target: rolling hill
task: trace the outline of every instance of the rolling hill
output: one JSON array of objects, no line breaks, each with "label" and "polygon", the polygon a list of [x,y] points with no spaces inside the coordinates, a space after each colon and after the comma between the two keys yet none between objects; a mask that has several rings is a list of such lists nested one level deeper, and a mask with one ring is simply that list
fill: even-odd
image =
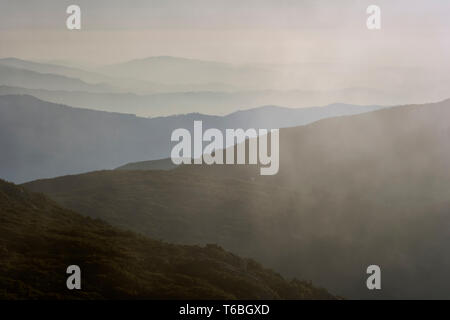
[{"label": "rolling hill", "polygon": [[[103,219],[115,225],[168,241],[187,244],[216,243],[228,250],[257,259],[285,275],[306,278],[342,296],[353,298],[449,298],[450,283],[446,275],[450,267],[449,240],[450,188],[450,122],[450,99],[434,104],[401,106],[359,115],[326,119],[301,127],[280,130],[280,172],[274,176],[260,176],[256,166],[182,166],[170,171],[103,171],[32,182],[24,185],[27,189],[43,192],[62,205],[89,216]],[[378,264],[382,270],[382,291],[367,291],[365,283],[367,265]]]},{"label": "rolling hill", "polygon": [[[297,280],[287,281],[277,274],[264,268],[253,260],[240,258],[214,245],[204,247],[175,245],[154,240],[126,231],[114,228],[101,221],[87,218],[62,208],[41,194],[31,193],[22,188],[0,180],[0,299],[221,299],[334,299],[326,290],[314,288],[310,283]],[[81,290],[67,290],[66,285],[66,267],[75,264],[79,265],[82,271]]]},{"label": "rolling hill", "polygon": [[6,95],[0,97],[0,147],[3,151],[0,155],[0,177],[15,182],[23,182],[41,178],[58,176],[102,169],[111,169],[128,163],[169,157],[172,146],[170,139],[172,131],[177,128],[185,128],[193,130],[193,120],[202,120],[205,128],[218,128],[281,127],[304,124],[324,118],[371,111],[381,108],[377,106],[334,105],[323,107],[294,109],[275,107],[265,107],[231,114],[224,117],[193,114],[154,118],[141,118],[131,115],[74,108],[43,101],[31,96]]},{"label": "rolling hill", "polygon": [[119,167],[114,170],[126,170],[130,171],[137,170],[171,170],[177,167],[172,161],[172,159],[168,158],[164,158],[166,159],[162,159],[145,161],[130,163]]}]

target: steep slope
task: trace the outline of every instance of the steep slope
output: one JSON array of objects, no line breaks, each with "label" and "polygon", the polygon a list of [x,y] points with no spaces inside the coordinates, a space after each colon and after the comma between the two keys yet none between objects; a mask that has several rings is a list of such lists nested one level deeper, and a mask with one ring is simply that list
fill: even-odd
[{"label": "steep slope", "polygon": [[102,169],[112,169],[127,163],[169,157],[172,146],[170,138],[172,131],[178,128],[185,128],[192,131],[194,120],[203,120],[203,128],[247,128],[252,126],[259,127],[268,125],[277,127],[303,124],[326,117],[365,112],[380,108],[375,106],[362,106],[340,105],[319,108],[297,109],[278,108],[279,116],[274,116],[270,109],[256,109],[223,117],[194,114],[148,119],[125,114],[112,113],[73,108],[43,101],[30,96],[5,95],[0,97],[0,151],[0,177],[15,182],[22,182],[40,178],[51,177]]},{"label": "steep slope", "polygon": [[[217,243],[232,251],[256,258],[287,275],[301,275],[346,297],[361,298],[448,298],[450,282],[446,272],[450,267],[448,240],[450,236],[450,147],[448,143],[450,136],[450,99],[436,104],[403,106],[360,115],[323,120],[306,126],[280,130],[280,172],[274,176],[260,176],[256,166],[183,166],[171,171],[105,171],[33,182],[25,186],[49,195],[61,204],[89,216],[100,217],[112,223],[162,239],[183,243]],[[371,263],[382,267],[383,289],[377,292],[366,290],[366,269]]]},{"label": "steep slope", "polygon": [[[83,217],[71,211],[63,209],[42,195],[28,192],[22,188],[0,180],[0,299],[56,299],[69,298],[92,299],[176,299],[180,298],[195,299],[327,299],[334,298],[324,290],[315,288],[307,283],[296,280],[288,282],[277,274],[262,267],[252,260],[240,258],[214,245],[209,245],[204,248],[191,246],[172,245],[113,228],[103,222]],[[82,271],[82,290],[69,291],[65,288],[67,267],[73,264],[79,265]]]}]

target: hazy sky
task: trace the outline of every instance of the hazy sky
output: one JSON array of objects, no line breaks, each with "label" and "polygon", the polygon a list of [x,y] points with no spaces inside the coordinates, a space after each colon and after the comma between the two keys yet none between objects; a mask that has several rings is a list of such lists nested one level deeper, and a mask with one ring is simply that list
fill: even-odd
[{"label": "hazy sky", "polygon": [[[357,65],[369,63],[375,65],[420,67],[437,66],[447,68],[450,49],[450,1],[442,0],[389,0],[385,1],[365,0],[320,1],[246,0],[176,0],[136,0],[132,1],[102,0],[93,1],[81,0],[50,0],[32,1],[0,0],[0,57],[14,56],[27,59],[66,60],[103,64],[150,56],[167,55],[242,63],[337,63]],[[78,4],[82,11],[82,31],[70,31],[66,29],[65,22],[67,15],[65,11],[69,4]],[[366,7],[371,4],[380,5],[382,12],[382,30],[372,31],[366,29]]]}]

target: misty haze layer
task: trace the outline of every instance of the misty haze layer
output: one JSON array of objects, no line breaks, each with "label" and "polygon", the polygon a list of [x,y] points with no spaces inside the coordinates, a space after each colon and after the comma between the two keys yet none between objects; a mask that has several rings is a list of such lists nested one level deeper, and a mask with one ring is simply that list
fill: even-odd
[{"label": "misty haze layer", "polygon": [[[0,299],[128,298],[243,299],[333,299],[337,296],[361,299],[449,298],[450,240],[450,87],[450,2],[445,0],[379,0],[375,3],[364,0],[134,0],[132,4],[117,0],[76,1],[81,11],[80,30],[71,30],[66,23],[68,2],[59,0],[27,1],[1,0],[0,13]],[[280,129],[279,174],[261,177],[259,165],[175,165],[169,157],[175,143],[170,138],[175,129],[186,128],[193,139],[194,121],[202,121],[203,129]],[[75,263],[83,266],[83,291],[65,291],[64,266]],[[382,269],[382,290],[367,290],[367,266],[376,264]],[[380,28],[369,28],[367,7],[374,4],[380,7]],[[281,274],[265,269],[259,262]]]},{"label": "misty haze layer", "polygon": [[[84,214],[158,238],[173,242],[195,244],[216,243],[237,253],[255,258],[287,275],[309,279],[334,293],[350,298],[448,298],[450,258],[448,247],[449,232],[450,150],[447,142],[450,134],[450,100],[435,104],[403,106],[352,116],[327,119],[301,127],[282,129],[280,133],[280,172],[274,176],[260,176],[257,166],[183,166],[171,171],[105,171],[33,182],[25,185],[32,190],[44,192],[63,205]],[[367,291],[365,268],[375,263],[383,269],[383,290]]]}]

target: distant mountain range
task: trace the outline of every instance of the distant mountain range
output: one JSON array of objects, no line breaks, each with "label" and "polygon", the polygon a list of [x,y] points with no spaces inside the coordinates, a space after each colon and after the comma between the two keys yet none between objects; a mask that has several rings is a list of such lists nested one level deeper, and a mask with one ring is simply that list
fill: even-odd
[{"label": "distant mountain range", "polygon": [[135,114],[142,117],[155,116],[163,116],[196,112],[213,115],[224,115],[244,109],[254,108],[256,106],[267,105],[279,103],[289,107],[298,107],[295,101],[303,101],[303,106],[309,102],[313,103],[317,101],[324,104],[335,101],[364,101],[363,97],[373,96],[373,101],[381,101],[377,97],[383,94],[356,88],[351,90],[323,93],[319,92],[291,91],[282,92],[272,91],[228,92],[214,92],[210,91],[158,93],[143,95],[131,93],[115,93],[53,90],[30,89],[6,86],[0,86],[0,95],[31,95],[45,101],[101,111]]},{"label": "distant mountain range", "polygon": [[236,86],[246,90],[268,89],[276,74],[272,70],[250,66],[237,66],[225,63],[167,56],[159,56],[139,59],[98,68],[97,71],[110,76],[127,78],[160,83],[168,85],[173,84],[198,85],[212,83],[221,83]]},{"label": "distant mountain range", "polygon": [[[0,60],[0,65],[15,69],[31,71],[48,77],[53,76],[60,76],[77,80],[93,85],[98,84],[109,84],[108,89],[110,93],[114,93],[121,92],[126,93],[131,92],[143,94],[155,93],[174,92],[209,91],[239,91],[237,87],[230,85],[218,83],[192,84],[174,84],[170,85],[161,83],[135,79],[125,77],[123,74],[119,74],[115,77],[110,76],[93,71],[89,71],[79,68],[57,64],[30,61],[14,58],[4,58]],[[11,85],[10,79],[6,77],[0,77],[0,85]],[[65,89],[69,92],[79,90],[76,86],[72,88],[68,87]],[[18,87],[31,88],[35,88],[35,86],[30,87],[23,84],[18,84]],[[45,88],[44,83],[38,88]],[[92,90],[86,90],[82,92],[92,92]],[[50,86],[47,89],[53,90]]]},{"label": "distant mountain range", "polygon": [[[325,119],[302,127],[282,129],[280,133],[280,172],[274,176],[259,176],[257,166],[219,166],[185,165],[169,171],[103,171],[31,182],[23,186],[30,190],[43,192],[62,205],[91,217],[104,219],[112,224],[164,240],[186,244],[216,243],[233,252],[257,259],[286,276],[302,276],[342,296],[352,298],[448,298],[450,258],[448,240],[450,236],[449,216],[450,198],[450,100],[434,104],[401,106],[358,115]],[[382,291],[369,291],[366,287],[366,267],[372,264],[380,265],[382,272]]]},{"label": "distant mountain range", "polygon": [[[336,89],[317,88],[307,89],[307,75],[312,70],[302,72],[304,65],[280,70],[275,66],[239,66],[223,63],[172,57],[151,57],[87,70],[55,64],[28,61],[15,58],[0,58],[0,94],[6,95],[17,94],[29,94],[46,101],[97,110],[134,114],[145,117],[164,116],[197,112],[214,115],[224,115],[239,110],[252,108],[264,105],[280,105],[288,107],[305,107],[313,105],[326,105],[337,102],[356,104],[396,105],[414,101],[423,101],[423,92],[418,89],[403,90],[393,89],[384,90],[361,86]],[[294,81],[288,81],[290,76],[295,74],[303,79],[297,86]],[[436,89],[431,96],[441,96],[441,89]]]},{"label": "distant mountain range", "polygon": [[[41,194],[31,193],[18,186],[0,180],[0,283],[0,299],[195,299],[336,299],[325,290],[316,288],[307,282],[296,280],[288,281],[272,271],[264,268],[254,260],[241,258],[224,250],[216,245],[208,245],[204,247],[168,244],[115,228],[101,221],[87,218],[59,206]],[[76,263],[82,270],[82,290],[70,290],[66,289],[67,267]]]},{"label": "distant mountain range", "polygon": [[108,92],[113,91],[113,88],[105,84],[90,84],[75,78],[47,73],[42,73],[4,65],[0,63],[0,84],[10,86],[16,86],[31,89],[62,90],[73,91],[100,92]]},{"label": "distant mountain range", "polygon": [[165,158],[169,157],[172,146],[170,139],[172,131],[177,128],[192,130],[194,120],[202,120],[204,128],[216,128],[220,129],[231,128],[276,128],[302,125],[330,117],[350,115],[377,110],[380,106],[358,106],[339,104],[322,107],[292,109],[277,107],[265,107],[233,113],[224,117],[193,114],[147,119],[129,115],[81,109],[51,103],[29,96],[5,95],[0,97],[0,147],[3,151],[0,156],[0,177],[15,182],[23,182],[40,178],[51,177],[103,169],[111,169],[132,162]]},{"label": "distant mountain range", "polygon": [[10,57],[12,58],[4,58],[0,59],[0,65],[25,70],[31,71],[42,74],[50,74],[62,76],[70,78],[78,79],[84,82],[92,84],[106,82],[111,80],[111,78],[100,74],[83,70],[78,68],[70,67],[48,63],[43,63],[31,61],[24,60]]}]

